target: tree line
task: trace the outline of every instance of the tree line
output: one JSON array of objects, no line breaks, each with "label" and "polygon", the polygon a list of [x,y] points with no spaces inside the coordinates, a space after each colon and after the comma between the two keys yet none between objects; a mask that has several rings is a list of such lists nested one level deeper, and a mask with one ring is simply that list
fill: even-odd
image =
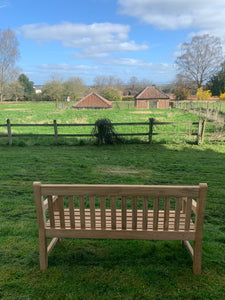
[{"label": "tree line", "polygon": [[[96,76],[94,79],[94,85],[90,87],[85,86],[82,79],[78,77],[71,77],[65,81],[59,78],[53,78],[45,83],[41,89],[43,93],[39,94],[35,94],[34,83],[15,65],[20,56],[19,49],[19,44],[14,32],[10,29],[4,30],[0,30],[0,102],[4,99],[11,100],[40,100],[59,101],[63,99],[71,99],[75,101],[81,97],[94,90],[107,99],[113,101],[121,100],[123,96],[133,96],[146,86],[152,84],[151,80],[145,79],[140,80],[134,76],[125,84],[121,79],[114,76]],[[177,74],[176,78],[172,84],[162,87],[163,92],[173,92],[178,100],[188,99],[190,94],[202,93],[208,90],[214,96],[219,96],[225,93],[225,63],[222,46],[220,38],[205,34],[200,36],[194,36],[191,41],[181,44],[180,48],[180,52],[175,61],[177,68]]]}]

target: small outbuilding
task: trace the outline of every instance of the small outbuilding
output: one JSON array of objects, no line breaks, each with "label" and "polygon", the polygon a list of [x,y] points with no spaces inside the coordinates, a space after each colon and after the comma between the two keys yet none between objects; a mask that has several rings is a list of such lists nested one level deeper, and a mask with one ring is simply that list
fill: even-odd
[{"label": "small outbuilding", "polygon": [[166,94],[157,88],[153,86],[151,87],[147,87],[135,96],[135,108],[138,109],[146,109],[153,108],[166,109],[170,107],[170,97]]},{"label": "small outbuilding", "polygon": [[111,109],[112,107],[112,103],[103,97],[94,92],[92,92],[74,104],[72,107],[76,109]]}]

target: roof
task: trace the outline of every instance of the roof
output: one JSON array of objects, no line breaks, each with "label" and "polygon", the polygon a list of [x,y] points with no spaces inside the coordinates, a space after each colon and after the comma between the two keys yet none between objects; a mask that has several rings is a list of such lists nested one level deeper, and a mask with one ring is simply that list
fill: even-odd
[{"label": "roof", "polygon": [[112,103],[103,97],[94,92],[91,92],[91,93],[84,97],[73,105],[74,108],[96,108],[96,107],[110,108],[112,107]]},{"label": "roof", "polygon": [[170,97],[166,94],[157,88],[153,86],[151,87],[147,87],[140,92],[140,93],[135,96],[135,99],[140,100],[145,100],[162,99],[170,99]]}]

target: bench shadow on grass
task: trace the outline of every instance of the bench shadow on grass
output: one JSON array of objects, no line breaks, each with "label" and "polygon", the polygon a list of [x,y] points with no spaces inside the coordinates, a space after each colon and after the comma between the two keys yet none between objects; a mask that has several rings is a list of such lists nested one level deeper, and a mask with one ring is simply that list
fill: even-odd
[{"label": "bench shadow on grass", "polygon": [[142,241],[134,240],[87,240],[83,239],[71,240],[63,239],[55,248],[49,257],[49,268],[54,267],[60,267],[60,266],[77,268],[85,266],[90,267],[98,266],[107,269],[112,269],[119,265],[124,270],[127,268],[149,267],[159,269],[164,268],[169,270],[170,269],[189,268],[192,273],[192,261],[184,246],[183,248],[180,241],[154,241],[140,240]]}]

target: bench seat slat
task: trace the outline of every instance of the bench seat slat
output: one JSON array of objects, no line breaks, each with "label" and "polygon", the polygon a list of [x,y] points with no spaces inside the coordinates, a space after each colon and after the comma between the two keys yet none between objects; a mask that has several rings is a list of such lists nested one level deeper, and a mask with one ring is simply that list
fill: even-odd
[{"label": "bench seat slat", "polygon": [[[105,209],[105,229],[108,230],[115,229],[119,230],[123,230],[122,225],[123,222],[122,217],[122,210],[120,209],[115,210],[116,224],[116,228],[112,228],[112,221],[114,217],[112,219],[112,214],[110,209]],[[91,210],[89,209],[84,209],[85,225],[85,229],[92,229]],[[148,222],[146,230],[151,231],[155,230],[154,227],[154,220],[153,222],[154,213],[152,210],[148,210],[147,214]],[[95,230],[102,229],[101,213],[101,209],[95,209]],[[136,229],[139,230],[143,230],[143,210],[137,210]],[[168,219],[168,231],[174,230],[176,211],[170,211]],[[134,230],[133,225],[133,210],[127,210],[127,216],[126,229]],[[158,215],[157,230],[164,230],[164,211],[159,210]],[[69,209],[64,209],[64,217],[65,229],[71,229],[70,211]],[[74,212],[75,220],[74,219],[76,229],[82,229],[81,226],[80,210],[75,208]],[[179,231],[184,231],[185,229],[186,214],[180,213],[179,227]],[[55,228],[58,229],[61,227],[60,213],[57,210],[54,214],[55,224]],[[194,224],[191,220],[189,231],[194,232],[195,228]],[[51,228],[50,220],[48,220],[46,224],[46,230]]]}]

